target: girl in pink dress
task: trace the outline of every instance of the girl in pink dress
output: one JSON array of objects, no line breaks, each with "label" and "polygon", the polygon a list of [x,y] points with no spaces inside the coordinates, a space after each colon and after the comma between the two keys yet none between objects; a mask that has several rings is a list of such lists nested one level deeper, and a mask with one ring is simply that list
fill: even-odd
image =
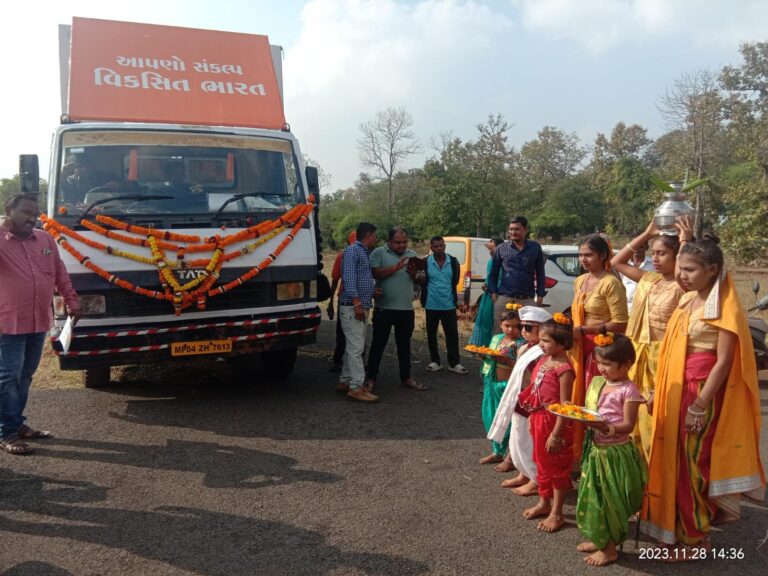
[{"label": "girl in pink dress", "polygon": [[593,378],[586,393],[586,408],[599,412],[601,421],[586,423],[590,428],[584,446],[576,512],[578,528],[587,540],[577,547],[580,552],[591,553],[584,558],[586,563],[593,566],[605,566],[618,558],[617,548],[628,536],[628,522],[631,516],[640,510],[647,474],[644,460],[630,437],[636,423],[639,406],[646,401],[627,375],[636,358],[635,347],[626,336],[610,333],[595,337],[595,357],[600,375]]}]

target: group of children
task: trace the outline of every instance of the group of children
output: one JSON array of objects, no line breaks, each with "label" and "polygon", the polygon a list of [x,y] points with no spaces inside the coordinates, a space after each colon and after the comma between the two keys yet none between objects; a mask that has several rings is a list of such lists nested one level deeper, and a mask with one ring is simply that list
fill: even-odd
[{"label": "group of children", "polygon": [[[564,525],[563,506],[567,492],[572,488],[571,475],[574,469],[574,429],[582,424],[547,409],[550,405],[570,403],[575,374],[567,354],[573,343],[573,327],[570,319],[561,314],[551,315],[542,308],[509,304],[499,319],[503,333],[495,335],[488,346],[499,354],[486,357],[481,371],[484,384],[482,415],[493,453],[481,459],[480,463],[498,462],[497,471],[518,470],[518,476],[501,483],[523,496],[538,494],[538,501],[522,513],[526,519],[542,518],[536,527],[545,532],[555,532]],[[600,374],[591,380],[586,393],[586,408],[599,414],[599,419],[585,423],[589,429],[583,446],[576,516],[578,528],[587,540],[576,548],[586,554],[585,563],[595,566],[607,565],[617,559],[617,546],[627,537],[629,519],[640,510],[647,475],[645,462],[629,434],[634,431],[639,405],[646,400],[627,376],[635,360],[634,346],[626,336],[608,333],[597,338],[595,354]]]}]

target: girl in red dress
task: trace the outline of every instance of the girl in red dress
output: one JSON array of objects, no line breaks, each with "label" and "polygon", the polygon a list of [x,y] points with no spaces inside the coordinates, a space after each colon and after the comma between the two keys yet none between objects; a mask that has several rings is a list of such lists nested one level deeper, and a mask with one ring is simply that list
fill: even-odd
[{"label": "girl in red dress", "polygon": [[555,314],[554,319],[541,325],[539,344],[546,355],[534,367],[531,384],[521,395],[519,401],[520,407],[529,413],[529,423],[533,440],[534,459],[537,466],[537,478],[539,499],[536,505],[525,510],[523,514],[526,519],[545,517],[536,527],[540,530],[553,533],[564,525],[563,508],[566,493],[572,487],[570,475],[572,469],[574,426],[573,422],[548,412],[544,407],[553,403],[564,403],[570,401],[575,374],[566,354],[573,342],[572,326],[569,319],[561,314]]}]

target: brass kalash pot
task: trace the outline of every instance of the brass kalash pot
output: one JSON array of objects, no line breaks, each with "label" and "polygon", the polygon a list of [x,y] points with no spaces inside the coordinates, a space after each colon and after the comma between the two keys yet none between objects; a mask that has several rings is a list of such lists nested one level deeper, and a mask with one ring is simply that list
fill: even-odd
[{"label": "brass kalash pot", "polygon": [[669,183],[675,191],[665,192],[663,201],[654,212],[654,222],[657,228],[665,235],[678,235],[678,231],[675,225],[677,217],[686,216],[694,217],[695,210],[686,200],[686,194],[682,192],[683,184],[679,182]]}]

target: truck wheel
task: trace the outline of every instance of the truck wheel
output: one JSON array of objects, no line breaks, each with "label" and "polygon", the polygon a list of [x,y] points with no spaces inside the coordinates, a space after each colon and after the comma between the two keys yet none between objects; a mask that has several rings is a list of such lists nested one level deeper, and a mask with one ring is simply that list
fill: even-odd
[{"label": "truck wheel", "polygon": [[279,380],[283,380],[288,378],[292,372],[294,368],[297,355],[297,347],[281,350],[273,350],[262,352],[262,362],[265,375],[269,378]]},{"label": "truck wheel", "polygon": [[82,380],[85,388],[101,388],[107,386],[110,382],[110,366],[100,366],[98,367],[90,368],[83,371],[83,376]]}]

